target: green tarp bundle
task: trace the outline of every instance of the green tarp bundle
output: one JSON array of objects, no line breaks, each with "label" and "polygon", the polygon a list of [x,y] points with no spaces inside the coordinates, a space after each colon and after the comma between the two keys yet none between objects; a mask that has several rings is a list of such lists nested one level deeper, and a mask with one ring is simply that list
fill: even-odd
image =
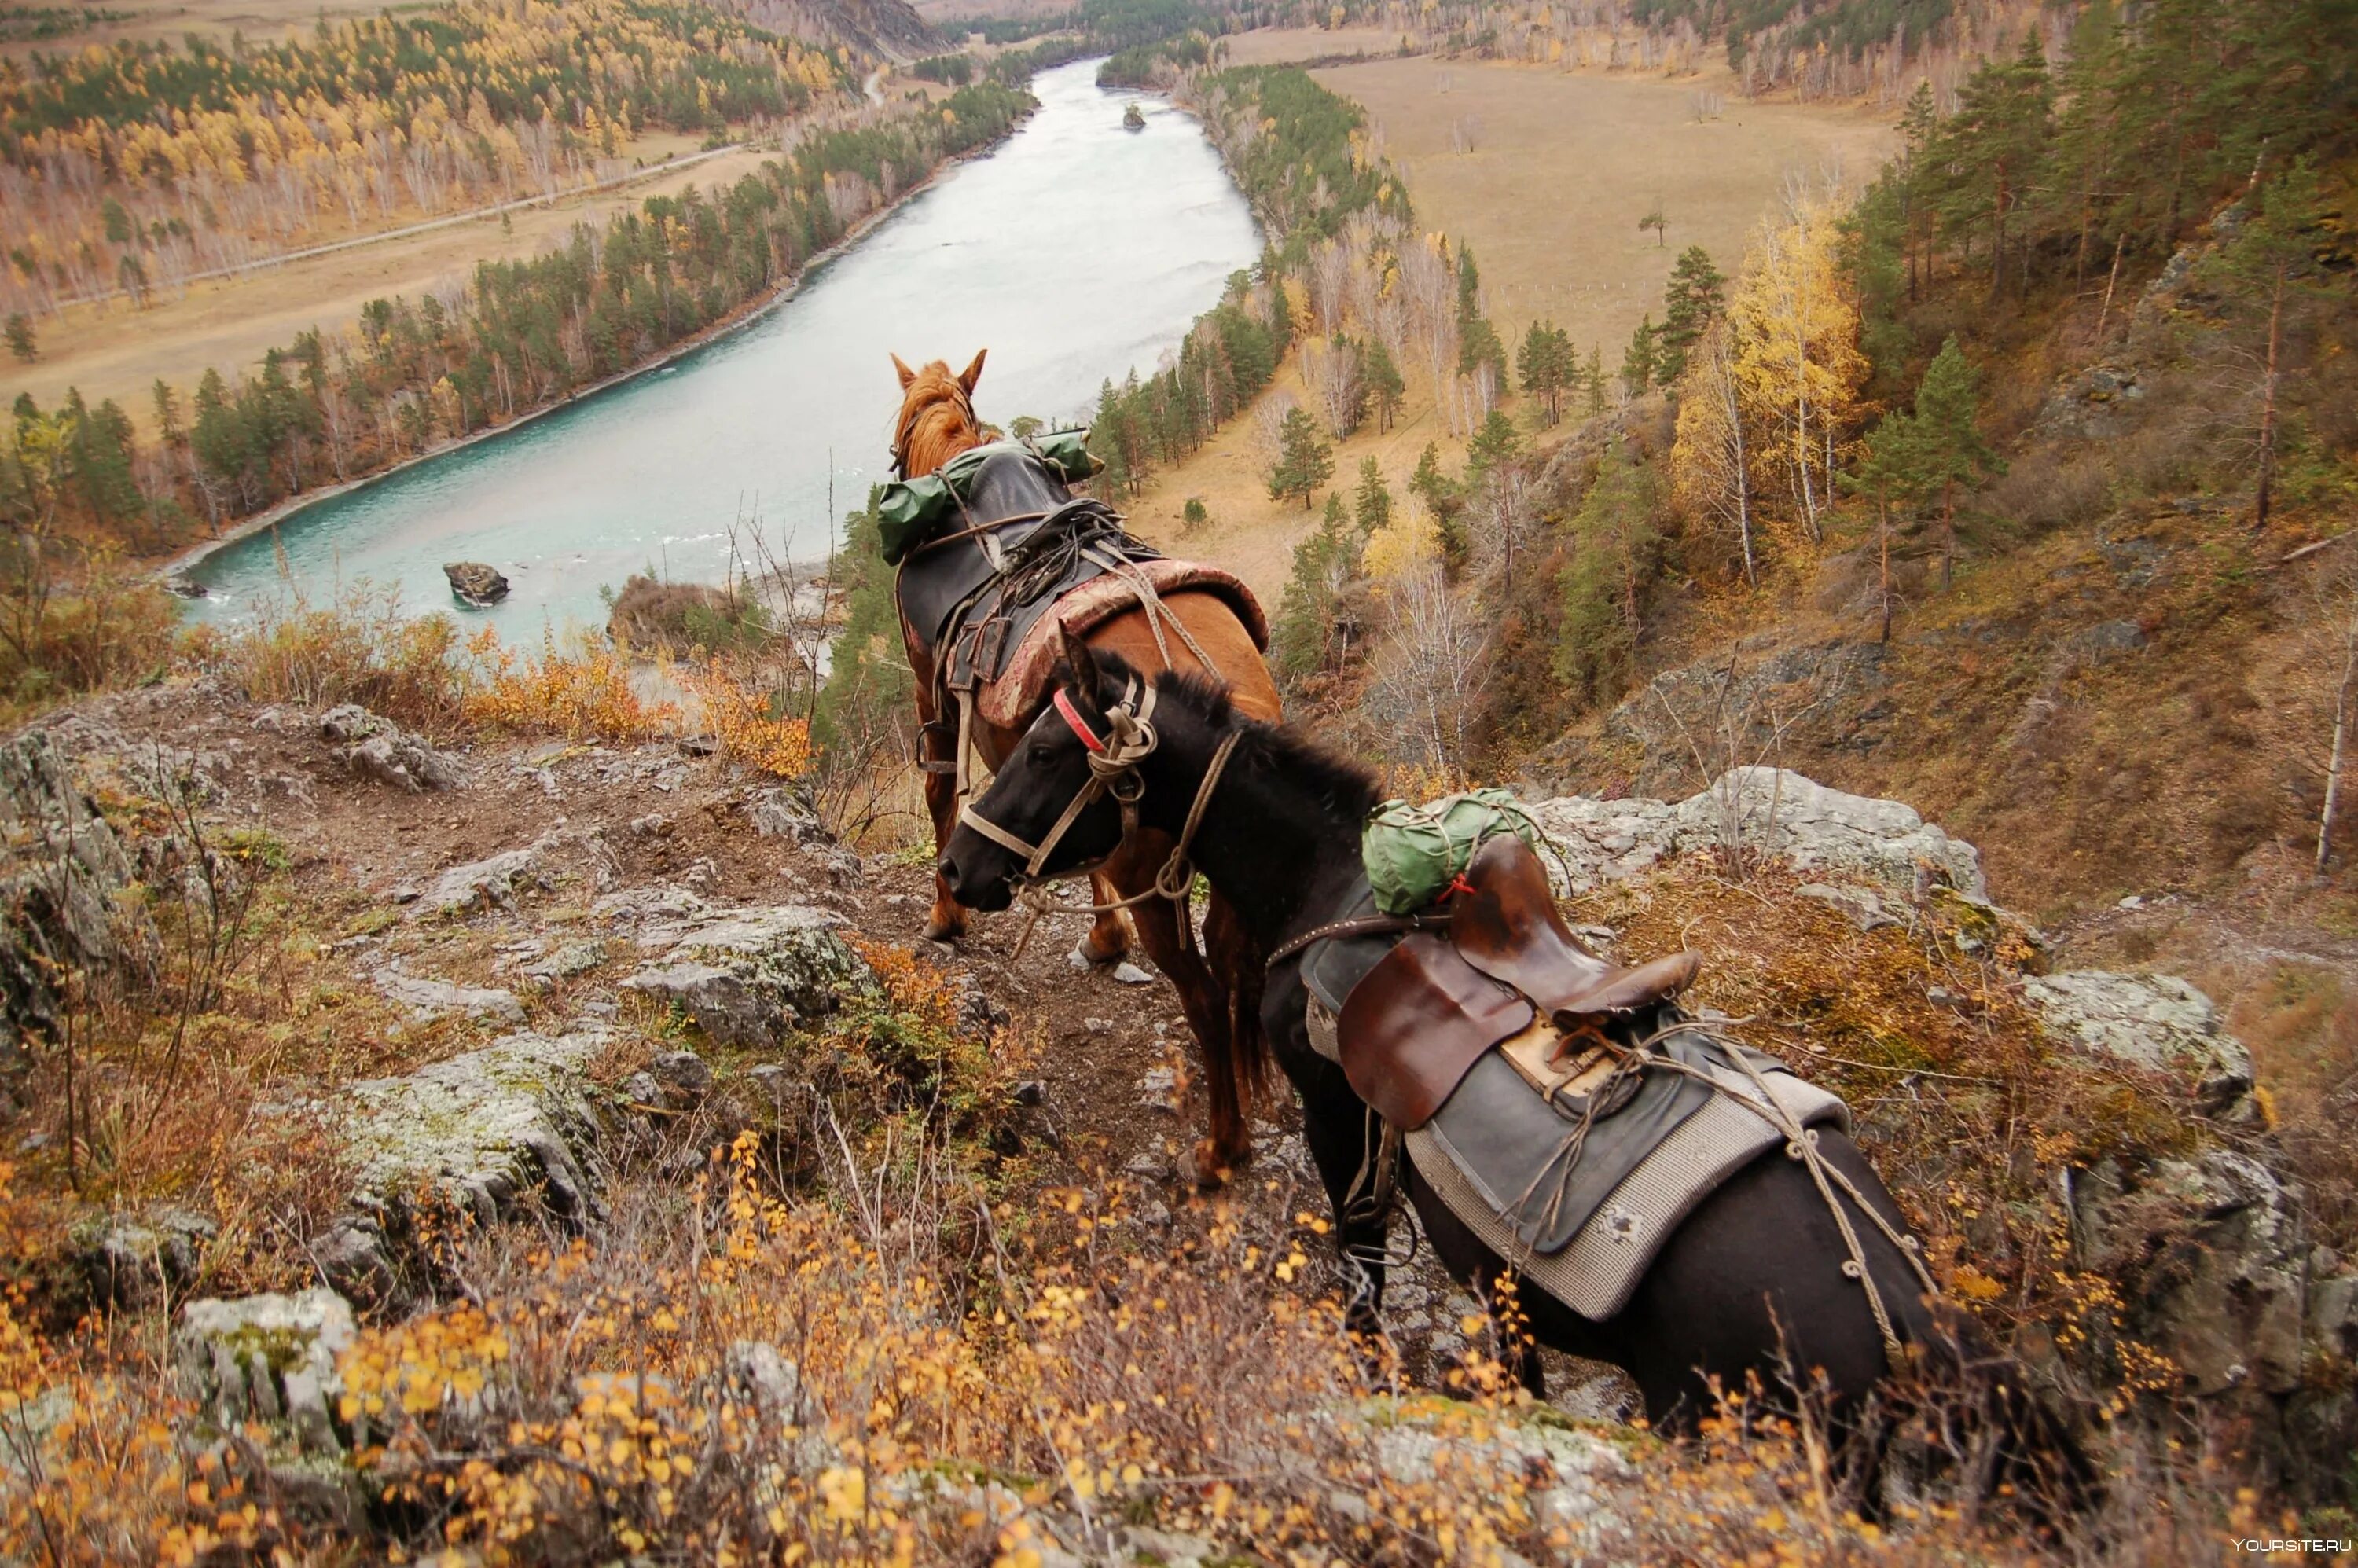
[{"label": "green tarp bundle", "polygon": [[1039,460],[1053,476],[1069,486],[1096,475],[1103,465],[1087,451],[1085,428],[1044,432],[1022,440],[1003,440],[971,449],[950,459],[935,473],[885,484],[877,500],[880,539],[886,564],[895,566],[936,532],[944,521],[958,514],[976,474],[990,457],[1011,451],[1025,451]]},{"label": "green tarp bundle", "polygon": [[1488,837],[1509,831],[1537,850],[1542,849],[1543,835],[1510,793],[1503,789],[1487,788],[1443,797],[1421,807],[1398,799],[1383,802],[1370,815],[1363,829],[1362,858],[1380,912],[1403,916],[1426,907],[1466,871],[1476,848]]}]

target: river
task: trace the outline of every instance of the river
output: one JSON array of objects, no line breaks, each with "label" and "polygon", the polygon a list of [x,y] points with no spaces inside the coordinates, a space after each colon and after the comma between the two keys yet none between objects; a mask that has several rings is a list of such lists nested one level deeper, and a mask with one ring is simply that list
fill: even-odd
[{"label": "river", "polygon": [[[990,351],[976,402],[985,419],[1085,417],[1103,380],[1151,370],[1261,244],[1249,211],[1195,120],[1157,97],[1097,87],[1095,60],[1041,72],[1033,85],[1042,107],[997,150],[951,169],[839,255],[808,273],[796,294],[748,326],[660,368],[520,427],[319,503],[202,559],[187,574],[208,591],[188,607],[199,618],[243,621],[286,592],[278,560],[315,604],[358,581],[395,589],[412,612],[454,606],[440,567],[454,560],[489,561],[510,578],[511,597],[467,622],[493,621],[509,642],[576,621],[603,623],[600,590],[650,568],[676,580],[720,581],[730,569],[731,530],[758,516],[770,551],[781,558],[819,559],[831,548],[837,519],[889,472],[889,428],[899,390],[886,353],[964,363],[978,347]],[[1120,123],[1130,102],[1143,109],[1146,128],[1126,133]]]}]

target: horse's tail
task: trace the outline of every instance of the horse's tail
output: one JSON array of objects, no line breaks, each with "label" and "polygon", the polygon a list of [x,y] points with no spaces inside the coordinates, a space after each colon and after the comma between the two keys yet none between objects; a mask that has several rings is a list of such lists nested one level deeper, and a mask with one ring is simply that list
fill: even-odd
[{"label": "horse's tail", "polygon": [[1261,1015],[1267,957],[1217,892],[1207,905],[1204,929],[1208,964],[1226,989],[1228,1014],[1224,1041],[1206,1044],[1206,1071],[1233,1087],[1236,1104],[1249,1111],[1266,1089],[1271,1054]]}]

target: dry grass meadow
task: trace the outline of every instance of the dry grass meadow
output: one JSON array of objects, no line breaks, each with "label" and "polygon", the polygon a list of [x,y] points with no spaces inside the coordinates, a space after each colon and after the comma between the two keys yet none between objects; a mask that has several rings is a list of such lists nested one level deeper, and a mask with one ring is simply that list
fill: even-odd
[{"label": "dry grass meadow", "polygon": [[[1315,79],[1366,109],[1409,190],[1422,227],[1472,243],[1484,279],[1489,313],[1511,351],[1532,319],[1546,318],[1565,328],[1583,353],[1595,344],[1610,376],[1642,317],[1660,310],[1663,286],[1680,249],[1700,243],[1732,275],[1750,228],[1777,204],[1788,178],[1866,179],[1897,145],[1894,128],[1866,110],[1735,102],[1714,121],[1697,121],[1695,94],[1726,90],[1725,79],[1619,75],[1419,56],[1315,69]],[[1261,418],[1239,417],[1184,464],[1158,475],[1130,510],[1143,534],[1166,548],[1218,560],[1244,578],[1273,611],[1290,570],[1293,546],[1318,515],[1267,498]],[[1401,422],[1381,435],[1371,425],[1336,448],[1336,483],[1348,491],[1364,459],[1374,456],[1397,497],[1428,440],[1457,454],[1422,375],[1404,365],[1411,390]],[[1266,63],[1397,51],[1398,37],[1377,29],[1264,29],[1227,39],[1234,62]],[[1260,400],[1303,396],[1298,366],[1291,362]],[[1190,535],[1180,532],[1181,511],[1189,497],[1204,499],[1211,522]],[[1636,226],[1659,200],[1670,225],[1665,244]],[[1453,151],[1453,130],[1474,118],[1471,152]]]},{"label": "dry grass meadow", "polygon": [[58,39],[0,41],[0,56],[26,57],[35,52],[56,53],[93,42],[104,44],[122,39],[178,41],[189,32],[225,38],[237,32],[253,43],[272,42],[310,28],[323,17],[330,24],[355,16],[387,11],[396,14],[428,8],[421,0],[382,5],[364,0],[187,0],[178,4],[156,4],[151,0],[91,0],[90,5],[66,5],[60,0],[36,0],[37,4],[57,3],[59,8],[124,14],[121,18],[100,21]]},{"label": "dry grass meadow", "polygon": [[[491,217],[192,285],[181,297],[161,290],[145,310],[124,299],[69,308],[63,319],[39,322],[41,358],[29,366],[10,362],[0,374],[8,399],[26,390],[46,407],[76,385],[90,402],[116,399],[145,432],[150,421],[150,386],[159,377],[188,391],[210,367],[229,374],[314,327],[334,331],[351,325],[369,299],[453,290],[471,276],[478,261],[522,259],[565,243],[576,222],[602,227],[611,213],[635,209],[648,196],[675,193],[690,183],[710,190],[755,171],[771,153],[745,150],[718,156],[676,171],[650,170],[645,178],[590,195],[508,212],[508,226]],[[630,156],[653,164],[696,151],[695,138],[659,132],[631,144]],[[348,237],[330,231],[319,236],[323,243]]]}]

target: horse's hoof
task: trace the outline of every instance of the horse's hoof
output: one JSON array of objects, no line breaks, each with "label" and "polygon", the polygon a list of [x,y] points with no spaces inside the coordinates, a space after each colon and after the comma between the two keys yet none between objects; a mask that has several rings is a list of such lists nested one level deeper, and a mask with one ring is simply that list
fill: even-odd
[{"label": "horse's hoof", "polygon": [[1225,1152],[1209,1137],[1199,1141],[1178,1157],[1175,1162],[1177,1173],[1184,1183],[1203,1193],[1219,1191],[1249,1160],[1249,1149]]},{"label": "horse's hoof", "polygon": [[967,924],[963,917],[945,917],[937,913],[928,916],[922,933],[926,940],[946,943],[954,941],[967,935]]},{"label": "horse's hoof", "polygon": [[1084,972],[1106,968],[1117,962],[1123,955],[1120,949],[1110,955],[1099,957],[1094,951],[1087,935],[1077,941],[1067,956],[1067,964],[1073,970]]}]

